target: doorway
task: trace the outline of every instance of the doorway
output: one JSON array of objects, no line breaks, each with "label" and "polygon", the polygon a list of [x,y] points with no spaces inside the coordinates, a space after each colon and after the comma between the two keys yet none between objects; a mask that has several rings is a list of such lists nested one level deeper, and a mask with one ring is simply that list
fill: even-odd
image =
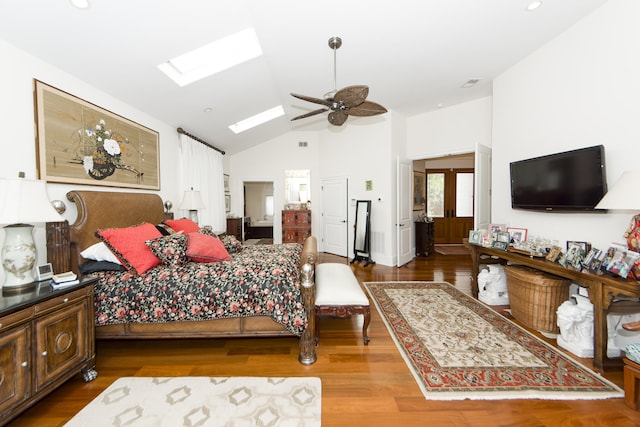
[{"label": "doorway", "polygon": [[274,239],[274,225],[273,221],[274,213],[274,186],[273,182],[250,182],[244,181],[244,215],[243,226],[245,227],[244,234],[248,240]]},{"label": "doorway", "polygon": [[426,169],[427,203],[427,216],[434,219],[434,240],[436,244],[461,244],[464,238],[468,237],[469,231],[473,229],[474,201],[474,170],[470,168],[452,168],[448,169]]}]

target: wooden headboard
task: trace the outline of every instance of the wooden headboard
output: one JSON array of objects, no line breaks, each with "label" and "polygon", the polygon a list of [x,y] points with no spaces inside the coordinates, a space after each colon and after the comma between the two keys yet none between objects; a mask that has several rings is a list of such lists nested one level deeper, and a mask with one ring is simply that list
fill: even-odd
[{"label": "wooden headboard", "polygon": [[69,191],[66,198],[75,203],[77,207],[78,215],[74,223],[70,225],[71,267],[74,272],[78,273],[78,264],[81,259],[80,254],[86,248],[99,241],[95,234],[96,229],[113,228],[120,228],[147,222],[154,224],[160,223],[164,218],[163,200],[156,194],[116,192],[82,191]]}]

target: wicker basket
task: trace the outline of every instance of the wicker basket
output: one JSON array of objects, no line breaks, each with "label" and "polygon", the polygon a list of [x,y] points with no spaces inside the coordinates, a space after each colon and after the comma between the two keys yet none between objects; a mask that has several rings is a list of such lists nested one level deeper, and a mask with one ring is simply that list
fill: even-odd
[{"label": "wicker basket", "polygon": [[543,332],[555,334],[559,333],[557,322],[557,310],[560,305],[569,298],[569,291],[570,281],[559,277],[526,267],[509,265],[504,268],[507,279],[507,285],[512,315],[519,321],[528,327]]}]

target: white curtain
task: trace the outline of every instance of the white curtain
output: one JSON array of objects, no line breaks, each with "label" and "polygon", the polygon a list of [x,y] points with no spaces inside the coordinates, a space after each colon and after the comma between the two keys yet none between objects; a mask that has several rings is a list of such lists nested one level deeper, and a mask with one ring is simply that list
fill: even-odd
[{"label": "white curtain", "polygon": [[[217,151],[185,135],[180,134],[182,157],[183,191],[192,189],[200,192],[205,208],[198,211],[198,221],[201,226],[210,225],[217,234],[226,231],[226,215],[224,193],[223,160],[223,155]],[[188,212],[182,211],[181,216],[188,216]]]}]

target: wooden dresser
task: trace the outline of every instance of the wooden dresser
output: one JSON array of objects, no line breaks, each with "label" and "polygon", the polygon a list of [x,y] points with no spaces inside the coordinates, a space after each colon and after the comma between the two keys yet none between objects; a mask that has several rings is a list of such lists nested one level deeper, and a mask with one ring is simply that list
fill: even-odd
[{"label": "wooden dresser", "polygon": [[98,375],[95,371],[95,346],[93,296],[93,284],[97,279],[85,279],[81,283],[62,289],[54,290],[47,281],[34,284],[30,287],[19,291],[4,289],[0,300],[0,425],[4,425],[17,415],[54,390],[74,375],[82,372],[86,382],[92,380]]},{"label": "wooden dresser", "polygon": [[427,222],[414,222],[415,230],[415,244],[416,256],[427,256],[432,255],[435,251],[434,228],[434,223],[432,220]]},{"label": "wooden dresser", "polygon": [[238,217],[236,218],[227,218],[227,227],[226,234],[233,235],[240,241],[244,241],[251,236],[246,235],[250,221],[250,217]]},{"label": "wooden dresser", "polygon": [[311,210],[282,210],[282,243],[304,243],[305,239],[311,235],[311,225],[312,215]]}]

